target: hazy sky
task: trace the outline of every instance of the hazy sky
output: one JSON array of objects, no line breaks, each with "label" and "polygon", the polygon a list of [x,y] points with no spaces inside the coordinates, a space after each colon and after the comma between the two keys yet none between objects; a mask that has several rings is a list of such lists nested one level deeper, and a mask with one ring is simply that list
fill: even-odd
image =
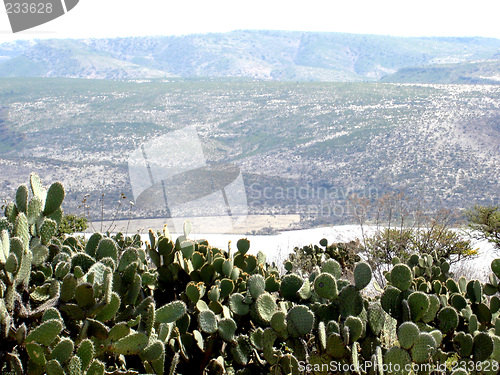
[{"label": "hazy sky", "polygon": [[240,29],[262,29],[362,33],[401,36],[479,36],[500,38],[500,0],[305,0],[301,1],[287,0],[94,0],[80,0],[79,4],[64,16],[38,27],[16,34],[12,33],[4,7],[0,3],[0,42],[22,38],[70,38],[157,35],[179,35],[191,33],[222,32]]}]

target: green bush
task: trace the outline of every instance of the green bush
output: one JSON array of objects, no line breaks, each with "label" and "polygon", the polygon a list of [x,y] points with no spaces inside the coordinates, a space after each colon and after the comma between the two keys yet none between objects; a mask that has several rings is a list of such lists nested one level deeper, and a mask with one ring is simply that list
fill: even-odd
[{"label": "green bush", "polygon": [[61,222],[58,228],[57,235],[59,237],[64,237],[64,235],[70,235],[78,232],[80,233],[85,231],[88,227],[88,223],[87,218],[72,214],[64,214],[62,218]]},{"label": "green bush", "polygon": [[326,239],[320,240],[320,246],[316,245],[309,245],[301,247],[295,247],[285,262],[285,268],[289,271],[297,272],[302,275],[308,275],[312,273],[316,267],[321,267],[329,259],[333,259],[339,263],[345,276],[352,274],[355,264],[361,260],[358,252],[363,249],[359,241],[353,241],[342,243],[336,243],[328,244]]},{"label": "green bush", "polygon": [[368,257],[368,261],[374,270],[375,277],[380,284],[384,284],[383,273],[388,270],[394,262],[407,262],[412,254],[424,255],[427,254],[435,254],[436,257],[445,259],[451,264],[476,256],[477,252],[469,239],[464,239],[454,230],[440,224],[435,224],[431,227],[418,229],[412,228],[404,228],[398,229],[390,228],[386,228],[376,232],[373,236],[365,238],[364,242],[365,246],[363,250]]},{"label": "green bush", "polygon": [[475,231],[477,231],[479,238],[487,240],[495,244],[496,248],[500,249],[500,207],[496,206],[484,206],[476,205],[467,211],[466,212],[466,216],[469,221],[469,226]]}]

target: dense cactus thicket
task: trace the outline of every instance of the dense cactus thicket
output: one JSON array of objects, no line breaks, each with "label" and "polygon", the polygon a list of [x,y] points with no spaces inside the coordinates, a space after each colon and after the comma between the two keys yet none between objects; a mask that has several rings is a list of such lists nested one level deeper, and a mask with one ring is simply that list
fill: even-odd
[{"label": "dense cactus thicket", "polygon": [[[37,175],[32,173],[29,186],[19,186],[14,201],[5,207],[5,217],[0,220],[0,370],[18,374],[76,375],[81,374],[295,374],[304,373],[407,374],[412,373],[497,374],[500,355],[499,283],[500,259],[493,261],[489,283],[483,284],[477,280],[453,279],[448,261],[433,254],[411,256],[405,264],[394,258],[392,270],[386,274],[387,284],[383,289],[375,282],[376,295],[368,297],[364,290],[372,282],[372,270],[366,262],[356,262],[352,269],[353,282],[342,279],[343,267],[333,256],[312,266],[309,274],[300,275],[289,270],[283,276],[275,265],[267,264],[263,253],[249,254],[250,242],[243,238],[226,251],[212,247],[205,240],[190,241],[190,223],[186,221],[183,235],[174,240],[165,228],[162,232],[149,231],[149,240],[144,244],[138,235],[132,237],[95,233],[86,240],[70,235],[63,240],[54,236],[62,216],[63,186],[57,182],[45,189]],[[326,249],[334,249],[323,240],[319,244]]]}]

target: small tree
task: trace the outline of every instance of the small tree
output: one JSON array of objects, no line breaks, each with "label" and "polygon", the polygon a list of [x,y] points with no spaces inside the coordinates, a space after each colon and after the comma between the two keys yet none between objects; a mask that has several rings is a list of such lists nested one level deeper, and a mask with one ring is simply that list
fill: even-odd
[{"label": "small tree", "polygon": [[363,212],[368,209],[371,215],[361,218],[357,217],[358,222],[362,228],[365,219],[371,219],[376,227],[376,232],[371,236],[366,236],[363,231],[363,249],[372,268],[374,277],[380,285],[385,284],[384,273],[391,268],[393,259],[397,258],[402,262],[407,262],[412,254],[435,254],[440,258],[444,258],[450,263],[455,263],[465,258],[469,258],[477,254],[477,250],[473,248],[470,240],[462,238],[456,230],[452,229],[452,225],[456,224],[457,216],[448,210],[440,210],[431,214],[425,214],[419,210],[419,205],[408,202],[402,193],[385,195],[369,204],[365,204]]},{"label": "small tree", "polygon": [[71,235],[77,232],[81,232],[85,231],[88,227],[87,219],[84,217],[80,217],[76,215],[70,214],[65,214],[62,218],[61,222],[58,228],[57,237],[61,237],[67,234]]},{"label": "small tree", "polygon": [[469,222],[469,227],[474,230],[476,235],[475,237],[479,239],[485,239],[495,244],[496,249],[500,249],[500,206],[486,206],[477,205],[466,211],[465,214]]}]

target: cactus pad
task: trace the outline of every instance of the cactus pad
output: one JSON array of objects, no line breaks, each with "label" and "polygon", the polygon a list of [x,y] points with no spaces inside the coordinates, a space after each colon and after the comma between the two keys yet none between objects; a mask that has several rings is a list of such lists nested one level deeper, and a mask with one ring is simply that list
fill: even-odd
[{"label": "cactus pad", "polygon": [[150,362],[154,361],[158,359],[163,355],[164,355],[165,348],[163,342],[156,340],[141,351],[140,355],[142,359]]},{"label": "cactus pad", "polygon": [[467,306],[467,302],[463,296],[461,294],[457,293],[453,293],[450,297],[450,304],[458,311],[460,311]]},{"label": "cactus pad", "polygon": [[91,340],[87,339],[84,339],[80,344],[76,352],[81,361],[81,365],[83,370],[86,371],[88,367],[89,367],[95,353],[94,348],[94,346]]},{"label": "cactus pad", "polygon": [[384,363],[390,368],[395,370],[391,372],[391,374],[406,375],[408,372],[406,371],[407,365],[411,365],[411,359],[409,353],[405,350],[399,347],[391,347],[387,352],[384,357]]},{"label": "cactus pad", "polygon": [[333,333],[328,336],[327,340],[326,349],[326,353],[330,356],[334,358],[339,359],[344,358],[347,354],[348,353],[345,345],[343,340],[339,334]]},{"label": "cactus pad", "polygon": [[195,244],[194,242],[189,240],[185,240],[180,243],[180,247],[181,251],[182,254],[185,259],[191,259],[195,251]]},{"label": "cactus pad", "polygon": [[15,253],[10,253],[6,260],[5,265],[5,270],[10,273],[14,275],[17,271],[19,267],[19,262],[17,257]]},{"label": "cactus pad", "polygon": [[251,311],[252,316],[256,321],[262,325],[267,326],[270,322],[272,317],[277,310],[276,302],[274,297],[269,294],[270,293],[265,292],[257,298],[252,306]]},{"label": "cactus pad", "polygon": [[45,188],[43,186],[40,178],[37,173],[32,172],[34,173],[30,173],[30,184],[31,190],[35,196],[36,196],[42,199],[42,201],[45,200],[45,199],[47,192]]},{"label": "cactus pad", "polygon": [[126,336],[115,342],[111,344],[111,349],[114,353],[119,354],[128,355],[137,354],[147,346],[149,341],[148,336],[143,333],[139,332],[135,332]]},{"label": "cactus pad", "polygon": [[26,338],[25,342],[35,342],[46,346],[50,345],[61,332],[63,328],[63,323],[58,319],[52,319],[44,322],[30,332]]},{"label": "cactus pad", "polygon": [[463,358],[469,357],[471,355],[473,347],[473,339],[472,335],[464,332],[458,332],[454,335],[453,340],[453,345],[456,352]]},{"label": "cactus pad", "polygon": [[390,283],[400,290],[404,291],[408,290],[411,285],[413,278],[411,269],[407,265],[403,264],[398,264],[393,267],[390,273]]},{"label": "cactus pad", "polygon": [[156,314],[155,318],[156,322],[161,323],[172,323],[180,319],[184,315],[186,314],[186,306],[184,302],[180,301],[173,301],[163,306],[156,310]]},{"label": "cactus pad", "polygon": [[73,269],[76,267],[80,267],[83,272],[86,273],[95,262],[95,259],[85,253],[77,253],[71,257],[71,268]]},{"label": "cactus pad", "polygon": [[25,249],[28,249],[30,242],[30,233],[28,223],[28,221],[25,214],[21,213],[16,217],[16,221],[14,227],[14,234],[22,240]]},{"label": "cactus pad", "polygon": [[285,300],[294,302],[298,302],[300,299],[297,293],[302,286],[303,282],[302,278],[298,274],[291,274],[285,275],[282,279],[280,288],[281,294]]},{"label": "cactus pad", "polygon": [[231,352],[233,356],[234,361],[238,364],[242,366],[246,366],[248,364],[249,358],[252,352],[252,346],[247,336],[245,335],[239,335],[236,340],[231,347]]},{"label": "cactus pad", "polygon": [[439,329],[445,334],[449,333],[455,330],[459,323],[459,317],[456,309],[450,306],[447,306],[441,309],[437,315]]},{"label": "cactus pad", "polygon": [[312,293],[311,284],[309,280],[308,279],[304,279],[301,287],[298,291],[297,293],[300,298],[304,300],[307,300],[311,297]]},{"label": "cactus pad", "polygon": [[440,347],[442,342],[443,337],[443,333],[439,330],[436,329],[429,332],[435,340],[436,342],[437,347]]},{"label": "cactus pad", "polygon": [[474,314],[472,314],[469,318],[469,333],[474,334],[478,329],[478,320],[476,315]]},{"label": "cactus pad", "polygon": [[393,286],[387,286],[382,295],[380,300],[383,310],[397,320],[401,316],[402,312],[401,303],[401,291]]},{"label": "cactus pad", "polygon": [[480,332],[474,336],[473,341],[473,356],[474,360],[480,362],[484,361],[489,358],[492,353],[494,348],[494,344],[493,340],[490,335],[484,332]]},{"label": "cactus pad", "polygon": [[128,247],[130,248],[125,249],[121,255],[120,259],[118,263],[117,270],[119,272],[123,272],[131,263],[135,262],[140,261],[139,256],[138,250],[132,247]]},{"label": "cactus pad", "polygon": [[235,314],[240,315],[244,315],[248,314],[250,309],[250,305],[245,303],[245,298],[242,294],[238,293],[234,293],[230,295],[229,300],[229,307],[231,311]]},{"label": "cactus pad", "polygon": [[51,354],[51,358],[56,359],[59,363],[63,364],[69,359],[72,354],[74,347],[73,341],[68,338],[62,338],[52,350]]},{"label": "cactus pad", "polygon": [[217,319],[215,313],[211,310],[204,310],[199,313],[198,318],[198,324],[201,330],[209,334],[215,333],[218,329],[218,324]]},{"label": "cactus pad", "polygon": [[338,294],[337,289],[337,283],[334,277],[329,273],[323,272],[316,277],[314,281],[314,289],[320,297],[332,300],[336,298]]},{"label": "cactus pad", "polygon": [[226,259],[222,264],[222,272],[226,277],[230,277],[233,269],[234,265],[233,259]]},{"label": "cactus pad", "polygon": [[424,316],[428,309],[430,303],[427,294],[422,292],[418,291],[410,294],[408,298],[408,303],[410,310],[411,315],[411,319],[416,322],[420,320]]},{"label": "cactus pad", "polygon": [[263,335],[264,331],[263,329],[259,327],[260,328],[253,329],[250,334],[250,341],[253,346],[259,350],[263,350]]},{"label": "cactus pad", "polygon": [[35,196],[29,201],[26,214],[28,221],[29,224],[34,224],[38,219],[42,212],[43,207],[43,203],[41,199],[40,198]]},{"label": "cactus pad", "polygon": [[45,203],[44,211],[43,212],[45,216],[49,216],[53,214],[57,210],[59,209],[64,199],[65,195],[65,191],[63,185],[59,182],[54,182],[49,188],[47,192]]},{"label": "cactus pad", "polygon": [[268,363],[272,365],[277,362],[277,352],[274,348],[274,343],[277,337],[276,333],[273,329],[267,328],[263,331],[262,338],[262,348],[264,357]]},{"label": "cactus pad", "polygon": [[426,332],[421,332],[418,336],[411,350],[411,355],[414,362],[419,363],[427,363],[434,353],[437,346],[437,344],[433,336]]},{"label": "cactus pad", "polygon": [[368,313],[368,324],[372,332],[377,336],[379,336],[383,329],[387,317],[379,302],[374,302],[369,305],[367,313]]},{"label": "cactus pad", "polygon": [[94,295],[93,285],[89,283],[84,283],[79,285],[78,285],[75,291],[75,298],[78,304],[82,309],[86,309],[90,308],[94,306],[96,302]]},{"label": "cactus pad", "polygon": [[53,319],[61,320],[62,322],[62,318],[58,309],[57,309],[53,307],[48,309],[43,313],[42,318],[42,322],[44,322]]},{"label": "cactus pad", "polygon": [[492,314],[494,314],[500,310],[500,298],[496,297],[498,296],[492,296],[490,302],[490,309]]},{"label": "cactus pad", "polygon": [[236,322],[231,318],[224,318],[219,321],[218,328],[218,332],[220,336],[224,341],[229,342],[233,342],[235,338],[235,334],[237,327]]},{"label": "cactus pad", "polygon": [[287,331],[286,318],[286,313],[282,311],[278,311],[273,314],[273,315],[270,322],[272,329],[278,333],[282,334]]},{"label": "cactus pad", "polygon": [[429,301],[429,306],[427,310],[427,311],[422,318],[423,323],[428,323],[434,320],[438,311],[441,307],[439,299],[436,295],[432,294],[428,295]]},{"label": "cactus pad", "polygon": [[118,250],[116,242],[111,238],[102,238],[99,242],[98,246],[96,250],[95,257],[96,260],[99,260],[103,258],[108,257],[112,258],[117,265],[118,261]]},{"label": "cactus pad", "polygon": [[115,292],[111,292],[110,302],[99,311],[96,316],[96,319],[102,322],[105,322],[113,319],[118,311],[120,306],[121,302],[119,295]]},{"label": "cactus pad", "polygon": [[472,310],[475,315],[476,315],[478,320],[480,324],[486,325],[490,324],[492,317],[491,311],[485,303],[479,303],[475,304],[472,304]]},{"label": "cactus pad", "polygon": [[42,244],[47,245],[53,236],[56,234],[57,230],[57,223],[53,220],[49,218],[45,218],[43,221],[40,231],[41,240]]},{"label": "cactus pad", "polygon": [[250,247],[250,241],[247,239],[241,239],[237,241],[237,248],[240,254],[245,255],[248,251]]},{"label": "cactus pad", "polygon": [[130,328],[125,322],[121,322],[117,324],[116,324],[110,329],[108,334],[108,338],[113,341],[116,341],[130,334]]},{"label": "cactus pad", "polygon": [[201,297],[201,287],[194,282],[192,281],[187,284],[186,288],[185,293],[190,300],[194,303],[196,304]]},{"label": "cactus pad", "polygon": [[318,339],[320,344],[321,350],[325,350],[327,346],[327,342],[326,327],[324,322],[322,321],[321,320],[318,324]]},{"label": "cactus pad", "polygon": [[365,288],[370,283],[372,276],[372,272],[371,268],[368,263],[364,262],[361,262],[357,263],[354,269],[354,277],[355,285],[356,289],[360,290]]},{"label": "cactus pad", "polygon": [[411,322],[404,322],[398,327],[397,334],[399,343],[402,348],[407,349],[411,348],[415,342],[420,332],[418,327],[415,323]]},{"label": "cactus pad", "polygon": [[52,359],[45,364],[45,370],[47,374],[48,375],[65,375],[64,371],[61,365],[57,360],[53,359]]},{"label": "cactus pad", "polygon": [[30,359],[39,366],[44,366],[46,362],[46,359],[43,348],[39,345],[31,342],[26,344],[26,350]]},{"label": "cactus pad", "polygon": [[16,192],[16,203],[17,211],[25,213],[27,211],[28,201],[29,192],[28,188],[25,184],[21,184],[18,188]]},{"label": "cactus pad", "polygon": [[247,282],[247,287],[252,297],[252,298],[257,299],[265,290],[265,280],[263,276],[259,274],[255,274],[251,276],[250,277]]},{"label": "cactus pad", "polygon": [[363,309],[363,299],[358,290],[352,285],[348,285],[342,289],[339,295],[339,308],[340,314],[344,317],[352,316],[356,316],[360,314]]},{"label": "cactus pad", "polygon": [[272,274],[266,278],[265,281],[265,289],[266,291],[271,293],[274,292],[278,292],[280,289],[280,283],[279,276],[277,276],[273,274]]},{"label": "cactus pad", "polygon": [[352,316],[348,316],[344,323],[344,327],[347,327],[349,330],[349,339],[350,343],[352,343],[356,341],[362,336],[363,332],[363,324],[360,318]]},{"label": "cactus pad", "polygon": [[494,274],[500,279],[500,258],[497,258],[493,260],[491,264],[491,268]]},{"label": "cactus pad", "polygon": [[329,260],[325,261],[322,267],[322,272],[330,273],[335,279],[339,279],[342,275],[342,269],[339,263],[334,259],[327,259]]},{"label": "cactus pad", "polygon": [[314,325],[314,315],[307,306],[301,305],[296,305],[291,308],[288,312],[286,318],[287,325],[288,331],[292,337],[299,337],[304,335],[310,332]]},{"label": "cactus pad", "polygon": [[99,243],[102,238],[103,238],[102,234],[98,233],[94,233],[89,238],[85,247],[85,251],[89,256],[94,257]]},{"label": "cactus pad", "polygon": [[217,285],[212,285],[212,286],[208,292],[207,295],[210,301],[215,302],[216,302],[219,300],[220,296],[220,287]]}]

